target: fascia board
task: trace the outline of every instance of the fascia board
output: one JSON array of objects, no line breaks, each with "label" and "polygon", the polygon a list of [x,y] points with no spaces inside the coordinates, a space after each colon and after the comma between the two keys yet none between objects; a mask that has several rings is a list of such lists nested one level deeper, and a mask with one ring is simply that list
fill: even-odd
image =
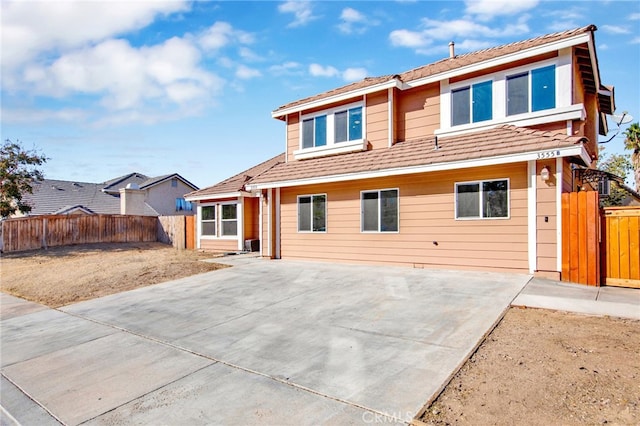
[{"label": "fascia board", "polygon": [[237,192],[221,193],[213,194],[205,195],[207,194],[192,196],[185,196],[185,201],[192,201],[213,200],[226,198],[230,198],[239,197],[245,195],[246,193],[242,191]]},{"label": "fascia board", "polygon": [[272,118],[280,118],[289,114],[324,106],[329,104],[343,101],[368,94],[391,88],[400,88],[401,86],[399,81],[395,79],[391,79],[390,81],[370,86],[365,87],[336,95],[323,98],[280,110],[272,112]]},{"label": "fascia board", "polygon": [[418,79],[404,83],[403,89],[416,87],[467,74],[476,72],[485,69],[503,65],[538,55],[547,53],[585,43],[589,43],[591,39],[589,34],[581,34],[569,38],[502,56],[440,73]]},{"label": "fascia board", "polygon": [[[349,181],[410,174],[452,170],[512,163],[543,159],[573,156],[579,156],[589,165],[591,161],[583,144],[573,146],[540,150],[523,153],[512,154],[469,160],[465,160],[399,168],[387,169],[371,172],[362,172],[292,180],[285,181],[251,184],[246,187],[251,191],[274,188],[278,188]],[[549,156],[540,156],[546,152]]]}]

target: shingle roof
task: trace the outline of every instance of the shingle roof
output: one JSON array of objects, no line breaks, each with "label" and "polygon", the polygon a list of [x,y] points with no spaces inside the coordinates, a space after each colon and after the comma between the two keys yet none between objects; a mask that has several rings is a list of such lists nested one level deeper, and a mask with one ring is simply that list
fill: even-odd
[{"label": "shingle roof", "polygon": [[140,189],[145,189],[152,186],[167,180],[170,179],[176,178],[180,180],[184,183],[189,186],[194,190],[198,190],[198,187],[182,177],[182,176],[176,173],[172,173],[174,174],[170,174],[149,178],[146,180],[139,184]]},{"label": "shingle roof", "polygon": [[[75,207],[81,207],[97,214],[120,214],[120,198],[106,193],[102,191],[103,184],[47,179],[32,184],[34,194],[26,194],[23,198],[32,208],[29,215],[57,214]],[[159,214],[152,208],[145,203],[145,215],[155,215]]]},{"label": "shingle roof", "polygon": [[204,196],[233,193],[245,190],[245,185],[262,174],[268,171],[277,165],[285,162],[285,154],[283,153],[274,157],[220,182],[214,185],[186,194],[185,198],[201,197]]},{"label": "shingle roof", "polygon": [[286,104],[276,109],[273,113],[277,116],[278,111],[305,104],[314,101],[340,94],[390,81],[396,79],[402,82],[407,82],[439,74],[448,71],[489,60],[524,50],[566,39],[580,34],[592,32],[598,29],[593,25],[589,25],[580,28],[541,36],[534,38],[456,56],[452,58],[448,57],[439,61],[410,70],[397,75],[389,75],[377,77],[368,77],[363,80],[353,83],[322,93]]},{"label": "shingle roof", "polygon": [[115,193],[119,193],[119,188],[125,188],[127,184],[131,183],[135,183],[139,186],[144,182],[151,178],[140,173],[134,172],[104,182],[102,187],[105,191]]},{"label": "shingle roof", "polygon": [[438,138],[438,150],[434,149],[436,138],[432,137],[400,142],[392,147],[346,154],[281,163],[268,170],[251,180],[251,184],[260,184],[292,181],[303,179],[368,172],[382,171],[392,169],[450,163],[458,161],[488,158],[500,156],[548,150],[564,147],[568,147],[587,141],[584,137],[567,135],[562,133],[546,132],[508,125],[504,125],[492,129],[461,135]]}]

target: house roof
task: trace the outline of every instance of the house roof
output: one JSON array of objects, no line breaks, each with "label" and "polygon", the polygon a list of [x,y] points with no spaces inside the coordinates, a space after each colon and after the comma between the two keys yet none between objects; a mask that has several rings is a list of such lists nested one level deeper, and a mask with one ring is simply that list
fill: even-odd
[{"label": "house roof", "polygon": [[245,190],[245,185],[250,181],[257,178],[262,174],[268,171],[277,165],[285,162],[285,154],[283,153],[274,157],[222,181],[214,185],[186,194],[184,198],[193,200],[198,199],[214,198],[218,195],[238,193]]},{"label": "house roof", "polygon": [[150,177],[137,172],[133,172],[107,181],[103,183],[103,191],[106,192],[115,194],[119,193],[119,189],[124,188],[130,183],[135,184],[141,189],[146,189],[170,179],[177,178],[194,190],[198,190],[198,187],[187,180],[177,173],[168,174],[155,177]]},{"label": "house roof", "polygon": [[[549,34],[526,40],[455,56],[446,58],[399,74],[376,77],[368,77],[362,80],[325,92],[283,105],[273,111],[272,116],[276,118],[283,118],[288,110],[325,99],[330,102],[332,97],[395,81],[400,88],[405,83],[433,76],[476,64],[480,64],[487,61],[571,38],[583,34],[590,34],[593,41],[593,32],[598,29],[594,24],[558,33]],[[580,68],[583,78],[589,82],[590,91],[595,92],[606,87],[601,84],[597,86],[595,76],[599,76],[598,65],[594,50],[592,59],[588,51],[577,54],[583,57],[586,62],[581,63]],[[606,94],[602,94],[600,101],[602,109],[606,109],[605,113],[609,113],[611,100]]]},{"label": "house roof", "polygon": [[389,176],[402,170],[409,171],[416,167],[442,165],[441,169],[454,168],[453,164],[485,159],[503,159],[507,156],[522,154],[548,152],[563,148],[572,147],[582,148],[582,143],[587,142],[586,138],[579,136],[568,136],[562,133],[548,132],[507,125],[503,125],[492,129],[461,135],[440,138],[430,137],[400,142],[389,148],[385,148],[311,159],[280,163],[252,179],[250,183],[251,190],[272,185],[301,184],[314,178],[335,177],[335,181],[347,179],[349,175],[360,176],[367,173],[388,171]]},{"label": "house roof", "polygon": [[[33,194],[26,194],[23,198],[32,208],[30,215],[56,214],[65,213],[75,209],[81,208],[85,211],[100,214],[120,214],[120,198],[106,193],[102,191],[103,184],[47,179],[32,184]],[[157,212],[149,206],[145,204],[145,214],[157,216]]]}]

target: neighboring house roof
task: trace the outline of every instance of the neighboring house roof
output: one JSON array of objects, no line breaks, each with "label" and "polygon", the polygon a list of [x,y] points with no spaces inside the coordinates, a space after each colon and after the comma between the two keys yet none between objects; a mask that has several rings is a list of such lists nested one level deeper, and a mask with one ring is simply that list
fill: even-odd
[{"label": "neighboring house roof", "polygon": [[[596,25],[589,25],[577,29],[545,35],[527,40],[512,43],[443,59],[399,74],[376,77],[368,77],[360,81],[309,97],[295,101],[279,107],[272,113],[273,117],[283,119],[288,110],[317,101],[331,98],[337,95],[346,94],[370,87],[382,85],[395,81],[397,85],[388,87],[397,87],[402,88],[402,83],[405,83],[439,75],[454,70],[489,61],[494,59],[565,40],[584,34],[590,34],[590,39],[593,43],[593,32],[597,30]],[[580,70],[583,76],[587,90],[593,93],[598,92],[601,110],[608,114],[613,113],[612,106],[612,100],[613,94],[599,93],[602,90],[610,93],[610,88],[598,83],[599,74],[597,60],[593,51],[593,58],[587,50],[579,54],[589,63],[580,64]]]},{"label": "neighboring house roof", "polygon": [[199,188],[195,185],[190,182],[177,173],[172,173],[174,174],[170,174],[149,178],[146,180],[139,184],[140,189],[146,189],[153,186],[174,178],[178,179],[188,186],[193,190],[198,190]]},{"label": "neighboring house roof", "polygon": [[[23,198],[32,208],[29,215],[58,214],[66,214],[79,209],[86,213],[107,214],[120,214],[120,198],[102,191],[103,184],[47,179],[33,183],[33,194],[26,194]],[[145,215],[159,215],[156,211],[150,206],[145,203]]]},{"label": "neighboring house roof", "polygon": [[[493,160],[485,162],[486,165],[504,163],[511,161],[525,161],[518,154],[533,154],[532,160],[537,153],[552,153],[555,157],[557,150],[571,148],[567,153],[583,159],[586,152],[582,144],[588,139],[578,136],[568,136],[562,133],[540,131],[508,125],[504,125],[494,128],[474,133],[440,138],[430,137],[400,142],[389,148],[379,149],[283,163],[278,164],[251,180],[249,189],[258,189],[262,187],[308,184],[312,179],[330,177],[335,181],[368,177],[373,172],[381,172],[379,176],[397,174],[402,174],[432,170],[443,170],[467,167],[475,160]],[[433,165],[430,169],[420,170],[415,168]],[[475,164],[483,165],[476,161]]]},{"label": "neighboring house roof", "polygon": [[134,172],[107,181],[102,184],[103,188],[101,189],[105,192],[110,193],[119,194],[119,189],[124,188],[129,184],[136,184],[139,186],[144,182],[149,179],[149,177],[140,173]]},{"label": "neighboring house roof", "polygon": [[279,164],[284,163],[286,154],[282,153],[272,158],[235,175],[216,184],[184,195],[187,200],[193,200],[211,198],[215,198],[215,196],[235,194],[246,190],[245,185],[262,174],[268,171]]}]

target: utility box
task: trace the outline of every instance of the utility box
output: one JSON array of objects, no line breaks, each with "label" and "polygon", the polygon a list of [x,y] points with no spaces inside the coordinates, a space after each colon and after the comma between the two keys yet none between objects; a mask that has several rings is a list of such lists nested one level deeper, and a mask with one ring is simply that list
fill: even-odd
[{"label": "utility box", "polygon": [[260,250],[260,240],[258,239],[249,239],[244,241],[244,251],[247,252],[256,252]]}]

